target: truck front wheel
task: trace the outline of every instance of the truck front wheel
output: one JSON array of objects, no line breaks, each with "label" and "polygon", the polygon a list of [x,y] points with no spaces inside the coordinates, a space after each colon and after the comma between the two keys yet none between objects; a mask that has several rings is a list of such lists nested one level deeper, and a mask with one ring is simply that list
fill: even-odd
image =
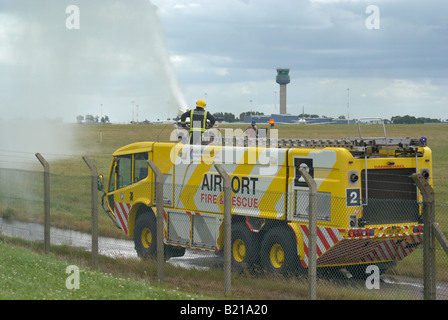
[{"label": "truck front wheel", "polygon": [[236,269],[240,270],[246,267],[250,268],[250,269],[254,268],[257,263],[258,257],[257,251],[255,247],[256,243],[255,238],[256,235],[252,233],[244,223],[236,223],[232,228],[232,244],[231,248],[232,256],[232,264]]},{"label": "truck front wheel", "polygon": [[135,224],[134,233],[134,240],[135,248],[137,252],[138,256],[144,259],[149,258],[155,258],[157,253],[156,232],[156,220],[154,215],[145,213],[138,216]]},{"label": "truck front wheel", "polygon": [[[135,248],[139,257],[143,259],[151,258],[156,259],[157,257],[157,230],[156,217],[152,213],[145,211],[138,216],[135,224],[134,233],[134,240]],[[185,248],[179,247],[171,246],[164,244],[164,259],[167,260],[172,257],[182,257],[185,253]]]}]

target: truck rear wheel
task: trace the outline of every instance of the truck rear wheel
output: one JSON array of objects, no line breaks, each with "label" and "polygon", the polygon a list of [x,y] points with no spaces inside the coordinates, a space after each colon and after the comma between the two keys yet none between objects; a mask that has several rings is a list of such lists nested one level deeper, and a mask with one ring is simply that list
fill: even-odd
[{"label": "truck rear wheel", "polygon": [[255,236],[248,228],[244,223],[236,223],[232,228],[232,244],[231,248],[232,256],[232,264],[236,269],[241,270],[246,267],[253,268],[256,264],[258,260],[258,255],[255,246]]},{"label": "truck rear wheel", "polygon": [[290,231],[285,227],[276,227],[270,230],[269,230],[264,239],[261,246],[261,263],[263,267],[267,272],[272,273],[284,274],[284,275],[297,272],[298,268],[298,258],[295,238]]}]

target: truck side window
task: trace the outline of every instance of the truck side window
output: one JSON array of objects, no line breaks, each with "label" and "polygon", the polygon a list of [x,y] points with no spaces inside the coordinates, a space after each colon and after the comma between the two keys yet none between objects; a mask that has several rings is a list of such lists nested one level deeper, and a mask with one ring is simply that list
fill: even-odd
[{"label": "truck side window", "polygon": [[134,177],[133,181],[134,183],[143,179],[147,177],[148,175],[148,165],[147,161],[148,159],[148,153],[140,153],[134,155]]},{"label": "truck side window", "polygon": [[131,184],[132,182],[132,155],[125,155],[117,158],[116,170],[117,184],[117,189],[122,188]]}]

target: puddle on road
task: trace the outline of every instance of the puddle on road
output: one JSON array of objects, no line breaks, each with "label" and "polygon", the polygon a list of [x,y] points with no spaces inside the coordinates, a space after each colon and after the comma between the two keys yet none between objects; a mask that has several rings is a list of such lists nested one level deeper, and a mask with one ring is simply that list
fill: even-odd
[{"label": "puddle on road", "polygon": [[[0,233],[6,236],[20,238],[31,241],[44,241],[44,228],[41,224],[17,221],[6,221],[0,217]],[[167,262],[173,265],[189,269],[194,268],[204,270],[208,270],[209,266],[222,264],[222,259],[213,253],[194,250],[186,250],[185,256],[181,257],[170,258]],[[90,234],[73,230],[50,227],[50,244],[71,246],[90,251],[92,242]],[[99,254],[114,258],[122,257],[139,259],[135,250],[133,241],[106,237],[99,237],[98,242],[98,248]]]}]

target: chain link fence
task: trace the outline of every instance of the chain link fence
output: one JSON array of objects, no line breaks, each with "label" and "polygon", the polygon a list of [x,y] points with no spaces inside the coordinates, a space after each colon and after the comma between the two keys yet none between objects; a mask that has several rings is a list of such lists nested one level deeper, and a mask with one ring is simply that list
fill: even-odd
[{"label": "chain link fence", "polygon": [[[342,221],[360,213],[353,208],[347,207],[345,198],[332,197],[327,193],[318,193],[316,197],[317,220],[316,239],[317,272],[316,299],[424,299],[424,262],[422,213],[425,209],[424,202],[407,199],[369,198],[361,219],[353,220],[356,225],[343,227]],[[231,297],[246,299],[307,299],[309,294],[310,232],[308,221],[310,200],[308,191],[297,190],[291,193],[274,192],[251,189],[249,180],[241,183],[240,188],[247,187],[243,192],[233,193],[230,202],[232,209],[231,242]],[[210,192],[200,192],[201,186],[184,186],[165,183],[163,188],[165,253],[164,273],[166,281],[180,287],[197,291],[223,293],[225,289],[224,224],[224,187],[215,180],[208,187]],[[115,211],[120,231],[101,209],[98,222],[99,230],[98,249],[99,255],[116,259],[130,268],[138,268],[142,263],[153,266],[151,270],[157,270],[157,260],[155,217],[153,208],[116,207],[116,199],[100,196],[97,200]],[[44,172],[1,168],[0,173],[0,231],[4,237],[19,237],[38,244],[44,242]],[[51,244],[92,251],[91,176],[61,175],[50,173],[50,204]],[[443,244],[436,238],[430,245],[435,255],[435,299],[448,299],[448,258]],[[448,232],[448,203],[433,202],[436,227],[446,236]],[[288,209],[286,216],[280,215],[282,208]],[[265,208],[260,219],[260,207]],[[409,191],[415,195],[418,189]],[[157,197],[154,191],[149,197]]]}]

